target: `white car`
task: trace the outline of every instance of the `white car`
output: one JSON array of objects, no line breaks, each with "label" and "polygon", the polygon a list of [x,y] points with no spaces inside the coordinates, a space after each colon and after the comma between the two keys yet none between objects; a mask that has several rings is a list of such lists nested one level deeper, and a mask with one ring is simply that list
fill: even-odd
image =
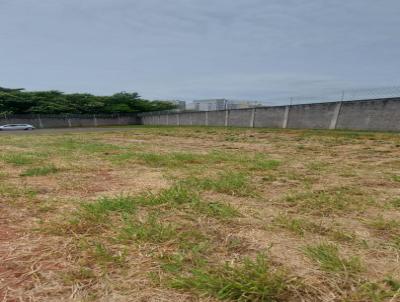
[{"label": "white car", "polygon": [[35,128],[35,127],[29,124],[8,124],[6,125],[0,126],[0,131],[5,131],[22,130],[34,130]]}]

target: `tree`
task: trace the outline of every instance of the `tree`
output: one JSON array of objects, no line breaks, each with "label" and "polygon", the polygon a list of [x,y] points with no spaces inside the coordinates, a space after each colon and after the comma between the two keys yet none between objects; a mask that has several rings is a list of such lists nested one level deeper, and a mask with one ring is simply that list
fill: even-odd
[{"label": "tree", "polygon": [[142,99],[138,93],[121,92],[110,96],[96,96],[91,94],[83,93],[66,94],[57,90],[29,92],[22,89],[13,89],[0,87],[0,113],[13,114],[24,114],[28,113],[41,114],[84,114],[107,113],[128,113],[174,109],[176,107],[172,103],[159,101],[151,101]]}]

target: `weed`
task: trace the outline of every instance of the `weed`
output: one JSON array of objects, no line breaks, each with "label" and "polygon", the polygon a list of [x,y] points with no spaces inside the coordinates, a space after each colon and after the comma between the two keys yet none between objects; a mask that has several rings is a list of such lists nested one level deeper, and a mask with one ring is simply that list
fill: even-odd
[{"label": "weed", "polygon": [[14,153],[12,154],[7,154],[2,156],[2,160],[6,162],[6,163],[13,164],[19,166],[32,164],[35,162],[35,158],[32,154],[26,153]]},{"label": "weed", "polygon": [[20,176],[44,176],[50,174],[55,173],[59,171],[59,169],[53,165],[48,165],[50,166],[45,166],[32,168],[25,170],[22,174],[21,172]]},{"label": "weed", "polygon": [[129,160],[134,158],[136,157],[135,153],[129,152],[125,153],[115,154],[113,154],[106,158],[109,159],[112,163],[117,164],[126,164]]},{"label": "weed", "polygon": [[373,203],[370,199],[354,188],[344,187],[339,187],[326,190],[313,191],[286,196],[286,200],[289,204],[297,207],[304,212],[322,215],[329,215],[347,212],[351,211],[360,210]]},{"label": "weed", "polygon": [[397,294],[389,288],[387,288],[387,284],[381,284],[374,282],[365,282],[359,286],[355,292],[350,295],[350,297],[345,301],[363,301],[380,302],[389,301],[387,300]]},{"label": "weed", "polygon": [[390,288],[394,291],[400,291],[400,280],[395,279],[391,276],[390,276],[385,279],[385,283],[390,286]]},{"label": "weed", "polygon": [[129,196],[120,196],[112,198],[108,197],[103,197],[94,202],[90,203],[82,203],[80,207],[80,211],[77,213],[79,218],[85,221],[98,222],[103,222],[103,219],[111,212],[134,213],[136,209],[136,204],[134,198]]},{"label": "weed", "polygon": [[278,215],[275,219],[274,217],[273,223],[278,226],[289,230],[301,236],[303,236],[307,231],[310,232],[319,234],[323,235],[329,232],[326,228],[321,225],[305,219],[303,218],[293,218],[286,215]]},{"label": "weed", "polygon": [[273,269],[271,265],[264,255],[258,255],[255,261],[246,258],[243,263],[238,265],[227,264],[220,266],[209,268],[200,268],[192,270],[190,276],[178,276],[173,279],[171,283],[171,287],[180,289],[193,290],[213,296],[221,300],[227,300],[247,302],[254,301],[262,302],[273,301],[284,301],[284,297],[288,297],[288,287],[287,276],[282,271]]},{"label": "weed", "polygon": [[16,186],[0,182],[0,199],[1,197],[8,198],[14,198],[25,197],[29,199],[33,198],[37,195],[37,191],[33,189],[28,187],[22,188],[16,187]]},{"label": "weed", "polygon": [[219,174],[217,178],[211,179],[212,178],[200,179],[191,179],[191,184],[196,185],[200,188],[206,190],[212,190],[217,192],[226,194],[234,196],[256,196],[255,188],[250,184],[250,180],[247,174],[239,172],[228,171]]},{"label": "weed", "polygon": [[358,257],[352,257],[348,259],[344,258],[339,255],[339,249],[337,245],[328,243],[322,243],[315,246],[307,246],[305,249],[305,253],[307,257],[319,264],[319,265],[324,271],[332,272],[350,274],[354,274],[360,272],[362,268],[360,260]]},{"label": "weed", "polygon": [[197,193],[190,190],[184,185],[179,183],[169,188],[164,189],[160,192],[156,194],[151,194],[143,195],[138,198],[138,202],[143,205],[157,205],[170,203],[171,204],[183,204],[197,202],[199,201],[199,197]]},{"label": "weed", "polygon": [[393,219],[386,219],[382,216],[379,216],[373,220],[367,222],[367,225],[374,229],[374,230],[387,237],[396,239],[396,237],[400,237],[400,221]]},{"label": "weed", "polygon": [[397,199],[393,199],[391,202],[391,205],[395,208],[396,208],[400,209],[400,198],[395,198]]},{"label": "weed", "polygon": [[107,265],[111,263],[113,264],[122,265],[125,260],[123,255],[120,253],[116,255],[109,250],[104,244],[95,241],[93,249],[90,251],[95,261],[99,264],[103,265]]},{"label": "weed", "polygon": [[250,170],[273,170],[277,168],[281,163],[280,161],[271,159],[267,159],[264,155],[256,154],[253,159],[248,159],[248,165]]},{"label": "weed", "polygon": [[165,154],[151,153],[140,153],[136,156],[146,164],[152,167],[179,167],[183,164],[195,164],[201,163],[202,156],[197,154],[187,153],[179,152],[181,153],[169,153]]},{"label": "weed", "polygon": [[392,180],[396,182],[400,182],[400,175],[393,175],[391,178]]},{"label": "weed", "polygon": [[216,202],[203,202],[199,201],[201,202],[196,203],[195,208],[200,212],[210,216],[223,219],[227,219],[236,217],[240,216],[240,215],[239,211],[230,205],[226,203]]},{"label": "weed", "polygon": [[125,221],[125,225],[121,231],[120,237],[123,241],[128,240],[133,240],[149,242],[156,243],[161,243],[172,239],[176,237],[176,230],[172,225],[159,222],[158,217],[154,215],[149,215],[146,221],[142,222],[127,220]]},{"label": "weed", "polygon": [[356,240],[356,235],[353,233],[348,233],[342,230],[333,230],[329,232],[330,239],[341,242],[351,242]]}]

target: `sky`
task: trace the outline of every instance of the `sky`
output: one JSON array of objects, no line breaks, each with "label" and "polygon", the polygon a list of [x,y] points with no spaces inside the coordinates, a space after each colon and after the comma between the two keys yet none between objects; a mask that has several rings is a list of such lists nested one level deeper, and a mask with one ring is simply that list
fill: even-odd
[{"label": "sky", "polygon": [[345,89],[400,85],[400,1],[396,0],[212,0],[0,0],[0,87],[22,87],[28,90],[58,90],[66,92],[87,92],[106,96],[121,91],[139,92],[142,97],[150,99],[182,99],[186,100],[224,97],[233,99],[266,100],[287,96],[322,95]]}]

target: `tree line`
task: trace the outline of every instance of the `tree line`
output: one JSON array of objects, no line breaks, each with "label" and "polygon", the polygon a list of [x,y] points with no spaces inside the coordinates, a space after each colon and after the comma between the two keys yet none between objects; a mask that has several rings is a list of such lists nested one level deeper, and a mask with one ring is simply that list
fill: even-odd
[{"label": "tree line", "polygon": [[130,113],[168,110],[176,108],[174,104],[164,101],[152,101],[141,98],[138,93],[121,92],[108,96],[98,96],[86,93],[76,93],[68,94],[56,90],[46,91],[25,91],[25,89],[13,89],[0,87],[0,114],[94,114],[103,113],[107,114],[116,113]]}]

